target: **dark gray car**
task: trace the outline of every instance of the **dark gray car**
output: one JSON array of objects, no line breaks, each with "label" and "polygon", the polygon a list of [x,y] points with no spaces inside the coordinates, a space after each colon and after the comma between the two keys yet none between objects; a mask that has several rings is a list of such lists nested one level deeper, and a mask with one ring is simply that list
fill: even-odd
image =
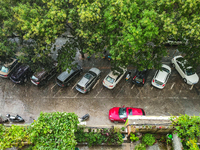
[{"label": "dark gray car", "polygon": [[91,68],[82,78],[78,83],[76,86],[76,90],[77,90],[82,93],[86,93],[89,92],[96,82],[100,77],[101,71],[97,68]]},{"label": "dark gray car", "polygon": [[70,72],[69,69],[68,69],[60,74],[56,79],[57,86],[58,85],[61,87],[69,86],[71,82],[75,79],[75,77],[81,74],[82,73],[82,69],[78,64],[77,67],[72,69],[71,70]]}]

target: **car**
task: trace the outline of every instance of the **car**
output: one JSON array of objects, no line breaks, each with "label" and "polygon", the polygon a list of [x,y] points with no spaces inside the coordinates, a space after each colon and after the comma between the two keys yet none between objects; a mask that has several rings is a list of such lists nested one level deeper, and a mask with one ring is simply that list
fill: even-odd
[{"label": "car", "polygon": [[185,67],[187,62],[182,56],[175,56],[172,60],[172,66],[176,69],[183,79],[185,83],[190,84],[188,85],[192,85],[198,83],[199,79],[198,75],[196,74],[191,66],[187,67]]},{"label": "car", "polygon": [[70,69],[72,70],[66,69],[67,70],[63,72],[56,78],[56,82],[58,86],[63,87],[69,86],[72,81],[79,75],[82,74],[83,70],[82,70],[81,66],[77,65],[77,67]]},{"label": "car", "polygon": [[152,85],[157,88],[162,89],[164,88],[168,80],[171,73],[171,69],[168,65],[162,64],[161,70],[157,70],[152,80]]},{"label": "car", "polygon": [[144,86],[145,83],[148,76],[149,71],[150,70],[146,69],[142,71],[140,71],[136,70],[136,72],[132,80],[132,83],[137,85],[138,86]]},{"label": "car", "polygon": [[76,86],[76,90],[83,94],[89,92],[91,89],[95,84],[100,77],[101,73],[101,71],[97,68],[91,68],[81,79],[77,84]]},{"label": "car", "polygon": [[19,65],[18,59],[12,58],[11,59],[8,63],[4,64],[0,67],[0,76],[4,78],[9,78],[10,76],[13,72]]},{"label": "car", "polygon": [[126,107],[122,106],[124,107],[114,107],[109,110],[109,120],[112,122],[126,122],[126,121],[128,117],[128,115],[146,115],[144,110],[141,108]]},{"label": "car", "polygon": [[110,72],[104,79],[103,81],[103,85],[107,88],[110,89],[114,89],[115,87],[119,82],[125,74],[127,71],[127,69],[122,67],[119,67],[117,70],[111,71]]},{"label": "car", "polygon": [[27,82],[27,81],[33,73],[28,65],[24,64],[22,64],[17,68],[16,69],[16,70],[12,73],[10,77],[11,81],[13,81],[13,82],[18,84],[22,84],[26,82]]},{"label": "car", "polygon": [[57,72],[57,64],[59,63],[55,62],[54,62],[51,69],[47,70],[48,69],[43,68],[39,71],[34,73],[30,78],[31,81],[34,85],[39,86],[45,85],[47,82],[55,76],[56,76]]}]

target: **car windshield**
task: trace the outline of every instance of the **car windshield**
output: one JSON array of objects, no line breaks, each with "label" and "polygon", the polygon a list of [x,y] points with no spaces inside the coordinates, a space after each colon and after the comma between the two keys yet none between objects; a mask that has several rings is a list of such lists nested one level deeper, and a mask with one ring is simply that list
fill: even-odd
[{"label": "car windshield", "polygon": [[186,70],[187,77],[188,76],[195,74],[195,73],[192,68],[189,68],[187,69]]},{"label": "car windshield", "polygon": [[106,78],[106,82],[107,80],[108,82],[113,83],[114,81],[114,79],[109,76]]},{"label": "car windshield", "polygon": [[127,117],[126,110],[126,108],[119,108],[119,118],[121,118],[122,119]]},{"label": "car windshield", "polygon": [[169,73],[170,71],[166,68],[162,67],[161,70],[166,72]]},{"label": "car windshield", "polygon": [[5,73],[7,73],[9,69],[7,67],[3,66],[2,65],[1,71]]},{"label": "car windshield", "polygon": [[142,82],[142,79],[137,77],[134,79],[139,82]]},{"label": "car windshield", "polygon": [[163,85],[163,83],[157,80],[155,80],[155,83],[161,85]]},{"label": "car windshield", "polygon": [[86,73],[84,76],[85,78],[89,80],[93,77],[90,73]]}]

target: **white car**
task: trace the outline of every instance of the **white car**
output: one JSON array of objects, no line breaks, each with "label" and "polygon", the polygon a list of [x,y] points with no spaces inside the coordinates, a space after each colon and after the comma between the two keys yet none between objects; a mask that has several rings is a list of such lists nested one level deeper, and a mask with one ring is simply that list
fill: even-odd
[{"label": "white car", "polygon": [[168,65],[162,64],[161,70],[157,70],[152,80],[152,85],[160,89],[163,89],[164,88],[171,73],[171,69]]},{"label": "white car", "polygon": [[113,89],[115,87],[125,74],[127,70],[127,69],[120,67],[119,66],[118,70],[112,71],[105,77],[103,81],[103,85],[109,89]]},{"label": "white car", "polygon": [[172,64],[174,68],[178,71],[182,78],[183,78],[184,82],[190,85],[192,85],[198,83],[199,79],[198,75],[194,72],[191,66],[190,66],[186,68],[184,66],[187,61],[181,56],[175,56],[172,60]]}]

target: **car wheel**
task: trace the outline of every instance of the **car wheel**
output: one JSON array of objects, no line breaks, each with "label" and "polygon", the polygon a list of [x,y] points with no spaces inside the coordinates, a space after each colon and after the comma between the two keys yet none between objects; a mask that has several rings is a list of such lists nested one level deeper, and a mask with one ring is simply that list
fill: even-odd
[{"label": "car wheel", "polygon": [[87,92],[90,92],[90,90],[89,88]]},{"label": "car wheel", "polygon": [[187,81],[184,77],[184,82],[187,83]]},{"label": "car wheel", "polygon": [[67,86],[70,86],[70,83],[68,81]]}]

